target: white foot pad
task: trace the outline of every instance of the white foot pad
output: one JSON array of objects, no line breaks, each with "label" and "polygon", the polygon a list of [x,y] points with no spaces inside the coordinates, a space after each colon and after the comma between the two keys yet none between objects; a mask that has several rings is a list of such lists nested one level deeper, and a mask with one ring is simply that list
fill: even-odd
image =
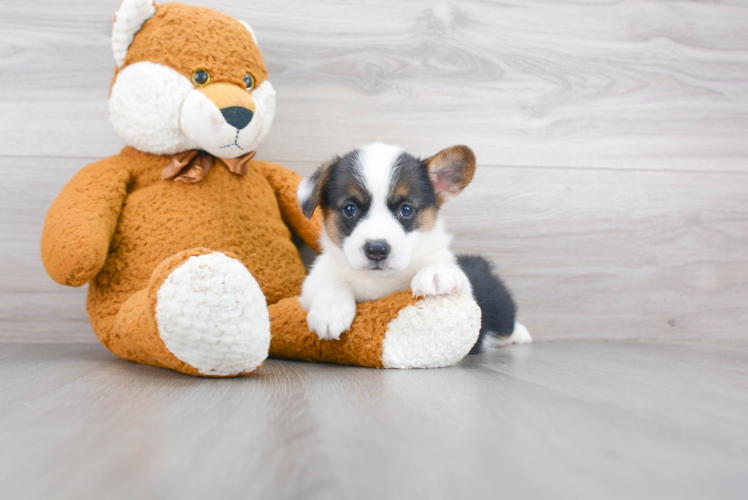
[{"label": "white foot pad", "polygon": [[476,342],[481,327],[481,310],[468,292],[464,294],[427,297],[417,303],[402,310],[396,318],[390,322],[383,344],[382,362],[385,368],[433,368],[450,366],[461,360],[470,350]]},{"label": "white foot pad", "polygon": [[252,371],[267,358],[270,344],[270,321],[265,297],[255,279],[242,263],[223,254],[217,252],[192,257],[170,274],[157,292],[156,320],[161,337],[168,349],[179,359],[206,375],[227,376]]}]

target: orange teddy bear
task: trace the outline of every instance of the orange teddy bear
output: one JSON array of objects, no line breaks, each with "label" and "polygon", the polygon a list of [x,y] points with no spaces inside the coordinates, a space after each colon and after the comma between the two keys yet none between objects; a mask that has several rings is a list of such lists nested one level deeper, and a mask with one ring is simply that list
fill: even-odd
[{"label": "orange teddy bear", "polygon": [[87,308],[94,331],[105,346],[121,358],[202,376],[236,376],[258,368],[268,356],[374,367],[410,368],[448,366],[460,360],[474,345],[480,329],[480,311],[471,296],[461,295],[414,299],[409,292],[396,293],[381,300],[359,304],[354,325],[337,341],[321,340],[307,328],[306,315],[296,299],[306,272],[291,238],[291,229],[315,249],[321,227],[318,215],[307,221],[298,205],[295,191],[302,178],[278,165],[251,159],[272,124],[275,108],[275,93],[250,26],[213,10],[173,3],[156,6],[149,0],[124,0],[115,18],[112,41],[117,66],[110,92],[110,122],[127,145],[119,154],[89,165],[76,174],[59,194],[47,214],[42,237],[42,257],[49,275],[59,283],[77,287],[89,282]]}]

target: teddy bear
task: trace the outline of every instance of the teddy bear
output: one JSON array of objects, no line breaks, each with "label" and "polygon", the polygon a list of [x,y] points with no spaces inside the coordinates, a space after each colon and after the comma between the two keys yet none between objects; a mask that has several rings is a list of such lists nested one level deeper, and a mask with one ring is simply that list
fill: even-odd
[{"label": "teddy bear", "polygon": [[116,64],[109,99],[110,123],[127,146],[118,154],[83,167],[61,191],[47,213],[41,241],[42,260],[49,275],[61,285],[89,286],[86,306],[94,332],[111,352],[124,359],[199,376],[228,377],[250,373],[271,357],[381,368],[421,368],[450,366],[464,357],[475,343],[480,327],[480,309],[469,294],[415,298],[409,291],[396,293],[380,300],[359,304],[355,321],[338,341],[322,340],[307,328],[306,314],[297,299],[306,271],[292,238],[292,232],[316,250],[321,227],[318,214],[307,220],[298,205],[296,190],[302,178],[279,165],[254,159],[255,151],[270,129],[275,111],[275,94],[251,25],[207,8],[173,3],[156,5],[150,0],[123,0],[114,21],[112,43]]}]

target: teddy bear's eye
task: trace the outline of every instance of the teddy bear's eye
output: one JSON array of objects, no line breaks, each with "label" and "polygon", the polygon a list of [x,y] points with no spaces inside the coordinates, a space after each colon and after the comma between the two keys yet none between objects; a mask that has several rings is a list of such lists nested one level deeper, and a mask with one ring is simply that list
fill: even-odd
[{"label": "teddy bear's eye", "polygon": [[194,84],[198,86],[204,86],[210,83],[211,77],[209,71],[202,69],[200,69],[193,72],[192,79]]},{"label": "teddy bear's eye", "polygon": [[252,90],[254,86],[254,81],[253,77],[249,74],[245,74],[244,79],[245,84],[248,91]]}]

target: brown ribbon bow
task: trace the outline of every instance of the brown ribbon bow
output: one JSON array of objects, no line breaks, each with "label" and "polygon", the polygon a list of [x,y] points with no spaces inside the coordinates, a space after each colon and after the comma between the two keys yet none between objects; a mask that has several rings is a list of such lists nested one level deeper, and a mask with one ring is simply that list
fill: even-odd
[{"label": "brown ribbon bow", "polygon": [[[194,183],[203,179],[213,167],[216,157],[204,151],[195,150],[191,150],[172,156],[170,163],[162,170],[162,180],[172,179],[176,181],[187,183]],[[246,175],[248,171],[248,163],[255,155],[256,151],[252,151],[236,159],[218,158],[228,167],[230,171],[238,175]]]}]

